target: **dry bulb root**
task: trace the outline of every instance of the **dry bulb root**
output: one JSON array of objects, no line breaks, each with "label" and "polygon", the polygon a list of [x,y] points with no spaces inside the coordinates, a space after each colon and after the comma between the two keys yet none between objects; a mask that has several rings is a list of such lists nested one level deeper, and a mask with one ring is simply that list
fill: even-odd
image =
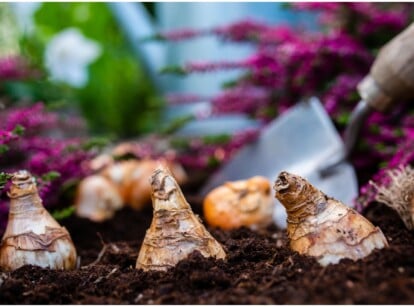
[{"label": "dry bulb root", "polygon": [[12,175],[12,185],[8,194],[11,200],[8,222],[5,232],[0,245],[0,266],[3,270],[10,271],[25,265],[33,265],[55,269],[75,269],[77,257],[75,247],[67,230],[59,225],[43,206],[37,190],[35,179],[26,171],[20,171]]},{"label": "dry bulb root", "polygon": [[291,248],[299,253],[315,257],[321,265],[335,264],[345,257],[355,260],[366,257],[375,249],[380,249],[389,245],[381,230],[355,211],[338,201],[327,196],[304,179],[302,177],[281,171],[275,183],[276,198],[280,201],[287,211],[287,230]]},{"label": "dry bulb root", "polygon": [[255,229],[266,227],[273,222],[272,218],[273,214],[274,202],[271,193],[271,185],[268,179],[259,176],[255,176],[247,180],[241,180],[232,182],[228,182],[212,190],[205,198],[203,204],[204,217],[209,225],[221,228],[227,230],[246,226]]},{"label": "dry bulb root", "polygon": [[205,257],[214,257],[220,259],[224,259],[226,255],[222,247],[211,235],[205,228],[198,217],[192,211],[190,206],[187,202],[179,186],[169,171],[165,168],[161,166],[152,175],[151,180],[153,211],[153,219],[150,227],[147,231],[136,262],[136,268],[146,271],[151,270],[166,270],[176,265],[180,260],[184,259],[191,253],[197,250]]},{"label": "dry bulb root", "polygon": [[411,230],[414,229],[414,169],[410,166],[405,167],[401,166],[397,168],[386,172],[390,179],[390,183],[385,186],[380,186],[371,181],[370,184],[374,186],[377,190],[376,201],[383,203],[396,211],[399,215],[407,228]]},{"label": "dry bulb root", "polygon": [[[77,198],[75,203],[76,211],[79,216],[88,218],[96,222],[103,221],[112,218],[116,210],[122,209],[123,205],[127,205],[136,210],[140,210],[151,202],[151,188],[148,179],[160,163],[169,166],[176,177],[178,182],[183,183],[187,180],[187,176],[183,168],[177,163],[152,160],[126,160],[118,162],[109,163],[97,174],[84,178],[78,187]],[[98,161],[97,165],[103,164]],[[107,159],[103,156],[103,160]]]}]

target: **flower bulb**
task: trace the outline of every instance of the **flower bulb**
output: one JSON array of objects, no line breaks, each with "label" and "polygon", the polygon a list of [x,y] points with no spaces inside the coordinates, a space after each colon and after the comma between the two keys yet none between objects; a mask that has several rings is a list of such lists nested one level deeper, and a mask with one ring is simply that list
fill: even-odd
[{"label": "flower bulb", "polygon": [[83,179],[80,183],[77,190],[76,201],[75,199],[76,214],[81,217],[90,219],[91,221],[100,222],[107,220],[113,217],[116,211],[123,207],[123,201],[117,187],[105,177],[100,175],[92,175]]},{"label": "flower bulb", "polygon": [[275,183],[276,198],[280,201],[287,211],[287,230],[291,248],[299,253],[315,257],[321,265],[335,264],[345,257],[355,260],[366,257],[375,249],[380,249],[389,245],[381,230],[353,209],[334,199],[327,196],[303,178],[286,172],[281,172]]},{"label": "flower bulb", "polygon": [[205,198],[203,204],[204,217],[209,225],[225,229],[231,229],[238,228],[242,226],[246,226],[254,229],[266,227],[273,222],[272,218],[274,205],[274,201],[271,192],[271,184],[267,178],[256,176],[249,179],[236,181],[232,182],[228,182],[212,190]]},{"label": "flower bulb", "polygon": [[33,265],[55,269],[72,269],[76,267],[77,254],[69,233],[65,228],[60,226],[58,222],[47,212],[43,205],[38,193],[34,177],[28,171],[20,171],[13,174],[11,181],[13,181],[8,195],[10,198],[10,208],[8,221],[6,229],[0,245],[0,266],[3,270],[10,271],[25,265]]},{"label": "flower bulb", "polygon": [[174,266],[181,260],[185,259],[188,255],[194,251],[198,251],[205,257],[212,257],[220,259],[224,259],[226,255],[222,247],[211,235],[203,225],[198,217],[192,211],[176,181],[168,170],[162,166],[155,170],[151,178],[151,182],[153,211],[153,219],[150,227],[147,231],[138,256],[136,264],[136,268],[146,271],[151,270],[166,270]]}]

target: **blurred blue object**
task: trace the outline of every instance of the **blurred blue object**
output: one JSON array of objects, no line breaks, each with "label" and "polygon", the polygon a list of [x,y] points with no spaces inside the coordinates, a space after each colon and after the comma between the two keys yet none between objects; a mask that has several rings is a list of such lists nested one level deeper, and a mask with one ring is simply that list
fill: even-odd
[{"label": "blurred blue object", "polygon": [[142,43],[142,39],[154,35],[157,31],[157,27],[154,21],[142,3],[124,2],[113,2],[108,4],[114,15],[119,25],[137,56],[143,65],[152,81],[159,91],[163,91],[163,89],[158,72],[165,64],[165,47],[163,43],[159,42],[154,42]]},{"label": "blurred blue object", "polygon": [[[277,2],[233,2],[229,3],[217,2],[161,2],[155,4],[156,20],[151,19],[143,4],[126,2],[108,3],[140,60],[144,63],[149,75],[162,93],[194,93],[204,96],[211,96],[220,91],[223,83],[237,77],[241,72],[237,70],[229,72],[217,72],[210,74],[189,75],[184,78],[158,74],[159,69],[167,65],[181,65],[189,61],[208,61],[235,60],[245,58],[254,50],[251,46],[245,45],[224,44],[213,37],[204,37],[193,40],[178,43],[170,42],[152,42],[142,43],[142,39],[150,36],[160,31],[170,31],[176,29],[206,29],[218,26],[222,26],[247,18],[274,24],[287,24],[293,26],[316,29],[316,17],[313,13],[293,11],[286,7],[285,3]],[[167,108],[165,116],[166,120],[171,120],[177,117],[190,115],[206,110],[206,102],[202,101],[187,107],[179,106],[171,106]],[[229,133],[233,133],[236,126],[240,129],[257,125],[241,114],[233,116],[240,119],[235,126],[229,124]],[[209,119],[208,124],[198,119],[196,123],[191,123],[194,130],[201,134],[211,133],[206,127],[214,124],[214,119]],[[202,125],[199,130],[193,125]],[[224,119],[220,119],[221,124]]]}]

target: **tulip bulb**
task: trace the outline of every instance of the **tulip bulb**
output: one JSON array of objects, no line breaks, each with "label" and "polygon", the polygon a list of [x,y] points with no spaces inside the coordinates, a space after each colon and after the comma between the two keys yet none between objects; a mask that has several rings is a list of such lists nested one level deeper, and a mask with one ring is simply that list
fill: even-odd
[{"label": "tulip bulb", "polygon": [[116,211],[123,207],[123,202],[120,194],[116,186],[104,176],[98,175],[92,175],[83,179],[79,185],[75,202],[76,214],[81,217],[90,219],[92,221],[97,222],[101,222],[106,220],[112,218]]},{"label": "tulip bulb", "polygon": [[399,215],[407,228],[411,230],[414,229],[414,169],[409,165],[405,167],[400,166],[399,168],[386,171],[390,179],[390,183],[385,186],[380,186],[372,182],[369,183],[377,189],[377,193],[375,198],[377,202],[383,203],[396,211]]},{"label": "tulip bulb", "polygon": [[271,193],[271,185],[268,179],[260,176],[256,176],[246,180],[241,180],[232,182],[228,182],[212,190],[205,198],[203,204],[204,217],[209,225],[221,228],[226,230],[238,228],[242,226],[246,226],[252,229],[262,228],[267,226],[273,222],[273,214],[274,202]]},{"label": "tulip bulb", "polygon": [[6,229],[0,245],[0,266],[3,270],[10,271],[25,265],[33,265],[55,269],[75,269],[77,257],[75,247],[67,230],[59,225],[56,221],[46,210],[43,206],[38,193],[34,177],[26,171],[20,171],[12,175],[12,184],[8,195],[10,198],[10,208],[8,221]]},{"label": "tulip bulb", "polygon": [[159,167],[152,175],[150,184],[152,191],[153,219],[150,227],[147,231],[138,256],[136,264],[136,268],[146,271],[153,270],[166,270],[176,265],[180,260],[184,259],[191,253],[197,250],[205,257],[214,257],[220,259],[224,259],[226,255],[222,247],[211,235],[202,224],[199,218],[192,211],[190,206],[187,202],[179,186],[169,171],[163,167]]},{"label": "tulip bulb", "polygon": [[321,265],[335,264],[345,257],[355,260],[366,257],[375,249],[380,249],[389,245],[381,230],[355,211],[338,201],[327,196],[304,179],[302,177],[281,171],[275,183],[276,198],[280,201],[287,211],[287,230],[291,248],[299,253],[315,257]]}]

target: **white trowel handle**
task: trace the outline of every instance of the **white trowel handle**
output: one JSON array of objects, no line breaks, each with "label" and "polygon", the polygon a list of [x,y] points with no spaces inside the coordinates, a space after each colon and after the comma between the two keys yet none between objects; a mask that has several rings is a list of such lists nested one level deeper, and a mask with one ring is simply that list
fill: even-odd
[{"label": "white trowel handle", "polygon": [[362,99],[370,106],[376,110],[383,112],[389,110],[396,101],[407,99],[414,98],[414,22],[411,25],[381,48],[379,53],[371,68],[370,72],[358,85],[358,91]]}]

